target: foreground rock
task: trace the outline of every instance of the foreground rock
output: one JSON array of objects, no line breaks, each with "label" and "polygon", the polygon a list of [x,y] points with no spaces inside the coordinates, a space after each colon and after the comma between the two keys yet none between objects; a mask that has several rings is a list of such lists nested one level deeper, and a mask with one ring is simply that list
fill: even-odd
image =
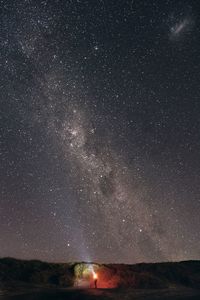
[{"label": "foreground rock", "polygon": [[98,288],[123,288],[146,289],[162,289],[187,288],[200,289],[200,261],[191,261],[167,263],[143,264],[130,265],[116,264],[77,263],[66,264],[48,263],[34,260],[30,261],[18,260],[10,258],[0,259],[0,290],[10,292],[22,289],[26,286],[26,289],[45,287],[56,287],[61,288],[78,286],[76,287],[92,287],[93,283],[92,272],[95,271],[98,275]]}]

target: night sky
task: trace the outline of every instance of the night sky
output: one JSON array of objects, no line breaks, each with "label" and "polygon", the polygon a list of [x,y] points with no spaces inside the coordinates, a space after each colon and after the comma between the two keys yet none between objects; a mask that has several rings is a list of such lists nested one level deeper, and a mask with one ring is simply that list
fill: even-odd
[{"label": "night sky", "polygon": [[200,43],[200,1],[140,0],[55,0],[50,1],[12,0],[0,0],[0,198],[0,257],[9,256],[26,259],[40,259],[50,261],[90,261],[128,263],[200,259]]}]

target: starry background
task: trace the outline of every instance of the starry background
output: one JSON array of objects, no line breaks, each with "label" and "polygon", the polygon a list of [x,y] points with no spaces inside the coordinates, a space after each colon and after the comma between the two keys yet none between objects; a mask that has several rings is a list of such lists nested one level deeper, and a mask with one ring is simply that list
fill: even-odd
[{"label": "starry background", "polygon": [[28,259],[32,258],[50,261],[91,261],[124,263],[149,262],[175,260],[200,259],[200,100],[200,24],[199,20],[200,6],[199,1],[183,1],[73,0],[32,1],[28,0],[0,0],[0,9],[0,163],[0,257],[9,256]]}]

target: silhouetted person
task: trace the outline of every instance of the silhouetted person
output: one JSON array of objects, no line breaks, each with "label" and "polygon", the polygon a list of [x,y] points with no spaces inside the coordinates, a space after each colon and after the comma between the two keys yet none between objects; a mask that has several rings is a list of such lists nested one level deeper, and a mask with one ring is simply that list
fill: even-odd
[{"label": "silhouetted person", "polygon": [[98,278],[94,279],[94,285],[96,289],[97,287],[97,279]]},{"label": "silhouetted person", "polygon": [[93,274],[94,282],[94,287],[97,288],[97,274],[95,273]]}]

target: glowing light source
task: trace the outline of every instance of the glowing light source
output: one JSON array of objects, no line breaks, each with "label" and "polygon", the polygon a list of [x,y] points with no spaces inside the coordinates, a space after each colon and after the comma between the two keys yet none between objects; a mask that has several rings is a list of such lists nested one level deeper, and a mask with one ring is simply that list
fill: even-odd
[{"label": "glowing light source", "polygon": [[96,279],[98,278],[97,274],[94,272],[93,273],[93,278]]}]

